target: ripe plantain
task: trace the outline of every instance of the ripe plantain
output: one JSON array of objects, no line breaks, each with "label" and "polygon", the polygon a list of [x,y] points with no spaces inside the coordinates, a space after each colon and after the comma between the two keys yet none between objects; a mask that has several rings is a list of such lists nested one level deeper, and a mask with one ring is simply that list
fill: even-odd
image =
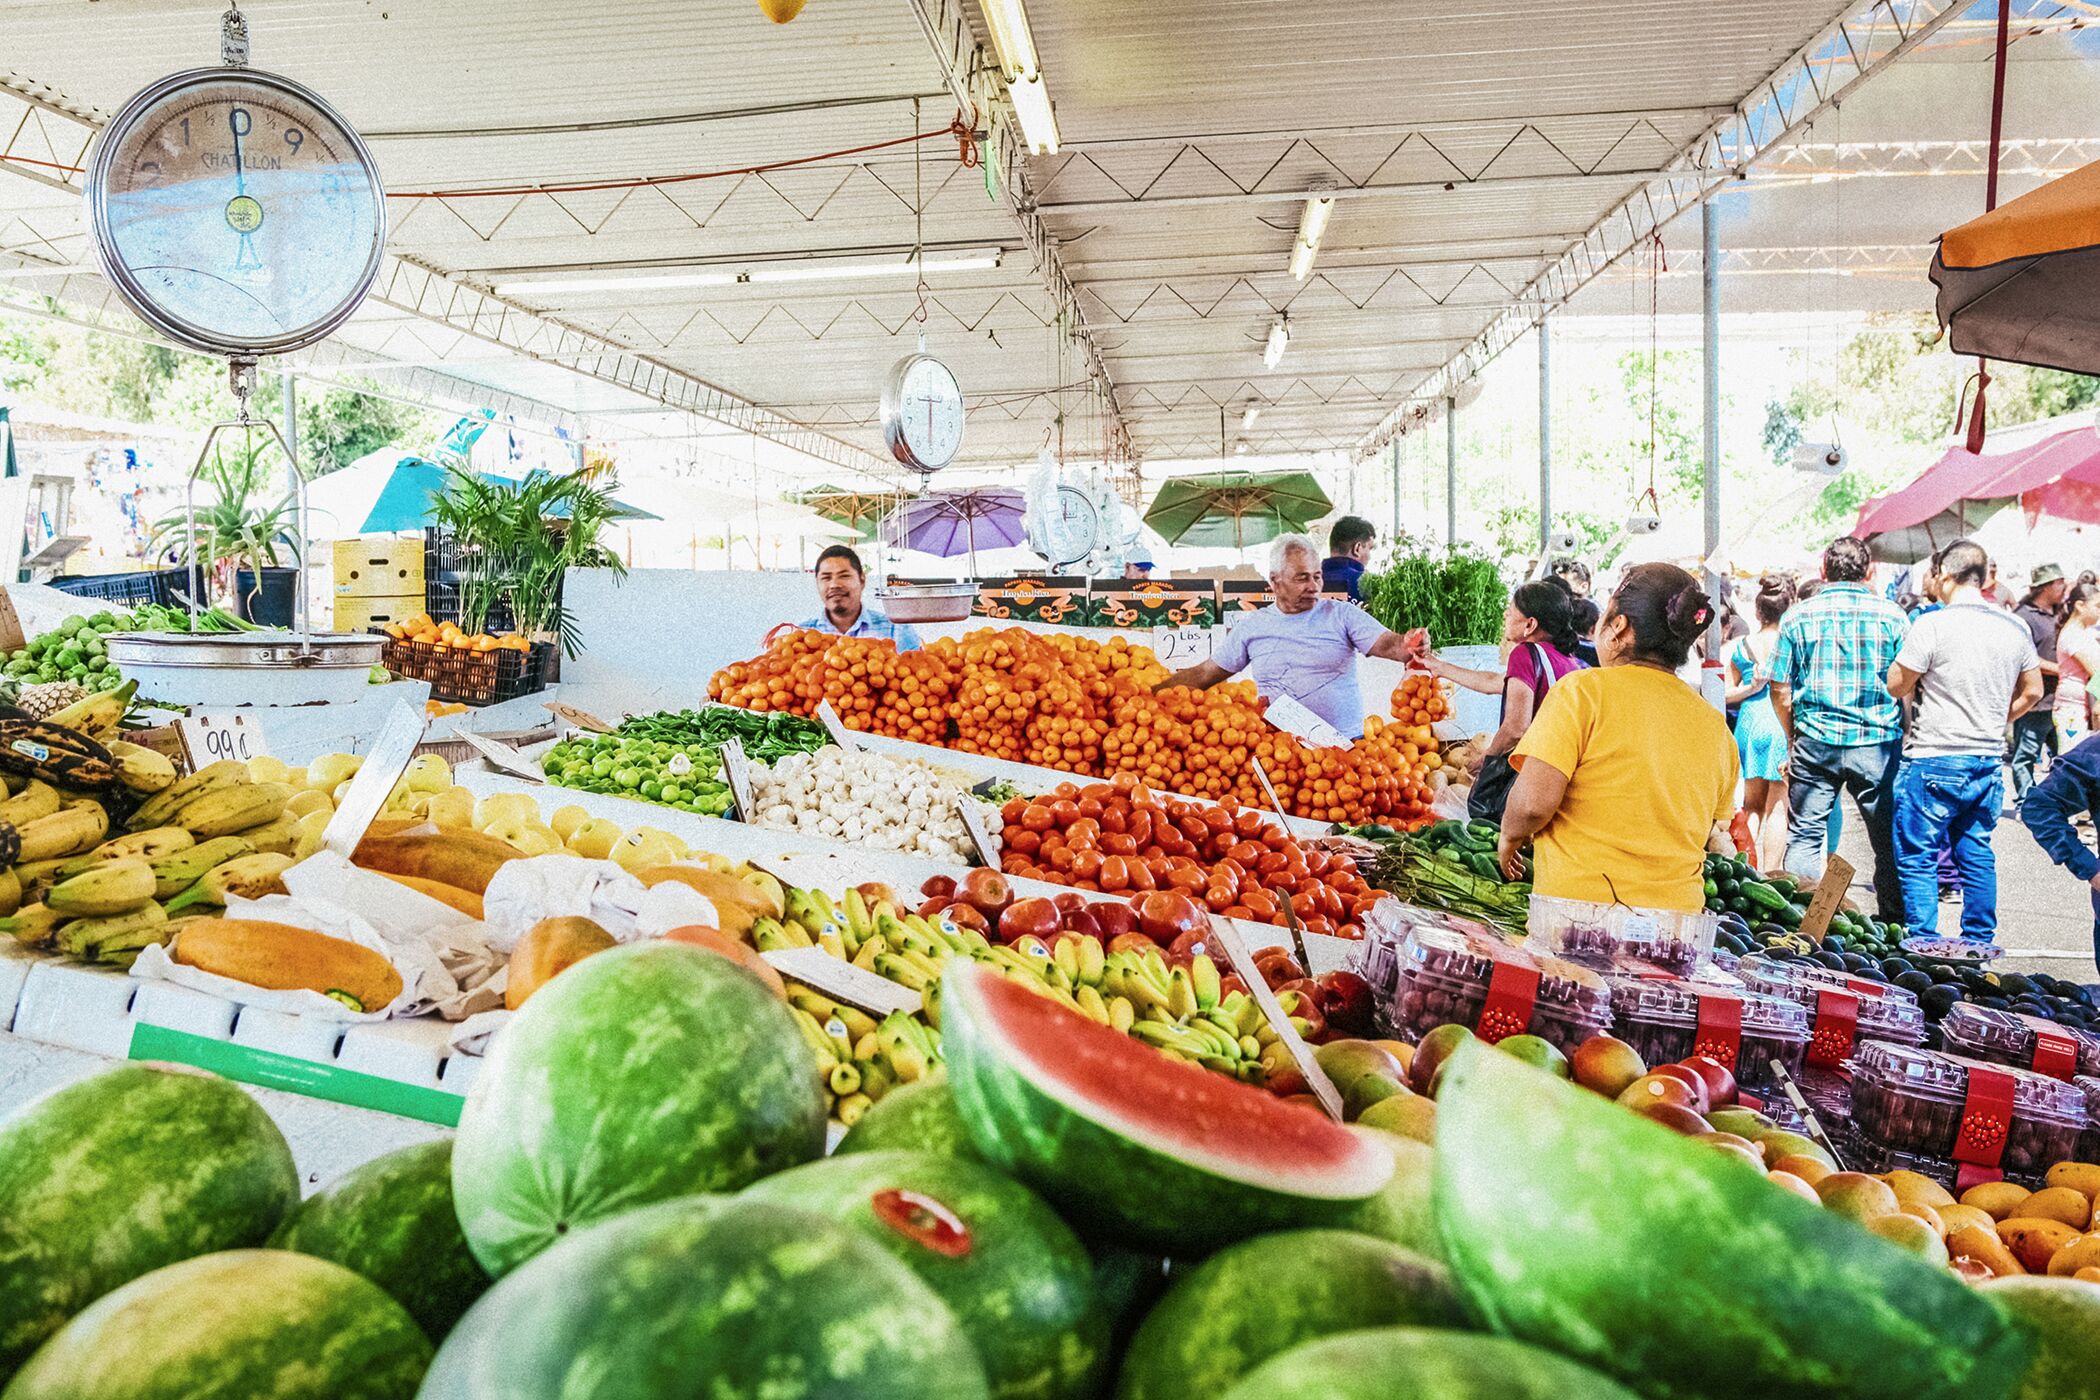
[{"label": "ripe plantain", "polygon": [[299,819],[287,809],[275,818],[257,826],[240,831],[238,835],[252,845],[258,852],[288,855],[294,854],[299,832]]},{"label": "ripe plantain", "polygon": [[153,872],[145,860],[137,856],[128,856],[117,860],[103,862],[87,872],[59,881],[47,892],[44,902],[57,913],[70,917],[93,917],[129,911],[153,899],[156,884]]},{"label": "ripe plantain", "polygon": [[92,848],[106,837],[109,825],[108,814],[98,802],[82,801],[16,827],[20,842],[16,863],[25,864],[74,855]]},{"label": "ripe plantain", "polygon": [[210,764],[147,799],[134,813],[127,826],[135,831],[166,824],[170,816],[185,802],[202,793],[233,784],[248,782],[247,766],[240,761],[229,759]]},{"label": "ripe plantain", "polygon": [[272,821],[281,814],[292,793],[288,785],[244,783],[208,791],[180,805],[170,819],[173,824],[181,825],[201,839],[241,832]]},{"label": "ripe plantain", "polygon": [[0,934],[10,935],[26,946],[35,947],[49,947],[61,920],[60,916],[41,903],[33,903],[23,907],[14,915],[0,920]]},{"label": "ripe plantain", "polygon": [[173,763],[168,757],[154,750],[125,742],[111,740],[108,745],[115,763],[119,782],[131,791],[148,794],[159,793],[171,787],[177,780],[177,772]]},{"label": "ripe plantain", "polygon": [[56,933],[57,944],[71,956],[93,959],[103,944],[122,938],[128,939],[142,929],[153,929],[166,925],[169,917],[160,905],[147,901],[135,907],[109,915],[74,919],[60,925]]},{"label": "ripe plantain", "polygon": [[75,730],[97,741],[104,741],[116,733],[137,689],[137,681],[128,681],[114,690],[94,693],[47,717],[47,722]]},{"label": "ripe plantain", "polygon": [[171,826],[151,829],[108,840],[85,854],[68,859],[57,870],[58,879],[66,879],[84,873],[100,864],[132,856],[152,859],[191,847],[195,840],[186,829]]},{"label": "ripe plantain", "polygon": [[62,804],[58,791],[48,784],[34,778],[24,780],[24,785],[17,794],[0,803],[0,821],[19,828],[27,823],[57,812]]},{"label": "ripe plantain", "polygon": [[282,872],[293,863],[289,854],[260,852],[231,860],[212,869],[189,888],[166,902],[165,909],[171,915],[196,906],[225,906],[232,897],[255,899],[271,893],[283,893]]},{"label": "ripe plantain", "polygon": [[225,836],[211,839],[147,862],[156,879],[155,898],[166,899],[175,896],[190,888],[218,865],[255,853],[251,844],[239,836]]}]

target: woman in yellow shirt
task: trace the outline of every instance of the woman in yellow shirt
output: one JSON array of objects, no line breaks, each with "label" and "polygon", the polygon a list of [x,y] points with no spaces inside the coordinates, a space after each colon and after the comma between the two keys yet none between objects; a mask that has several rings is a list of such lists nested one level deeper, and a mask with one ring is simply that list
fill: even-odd
[{"label": "woman in yellow shirt", "polygon": [[1501,828],[1500,861],[1513,880],[1521,870],[1517,854],[1527,842],[1535,842],[1535,891],[1551,897],[1663,910],[1696,911],[1704,907],[1702,863],[1712,827],[1733,815],[1738,755],[1722,715],[1676,674],[1712,617],[1712,607],[1692,575],[1670,564],[1649,564],[1630,569],[1609,602],[1595,633],[1601,667],[1567,676],[1553,687],[1511,760],[1518,769]]}]

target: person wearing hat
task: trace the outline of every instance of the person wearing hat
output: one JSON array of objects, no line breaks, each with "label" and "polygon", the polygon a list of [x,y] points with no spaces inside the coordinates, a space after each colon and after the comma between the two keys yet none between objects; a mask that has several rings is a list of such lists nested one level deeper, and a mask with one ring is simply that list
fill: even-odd
[{"label": "person wearing hat", "polygon": [[2044,756],[2058,751],[2053,715],[2054,695],[2058,679],[2057,638],[2060,622],[2058,614],[2068,587],[2060,566],[2046,562],[2031,569],[2027,592],[2013,611],[2029,629],[2040,661],[2045,690],[2042,701],[2012,724],[2009,761],[2012,775],[2012,800],[2015,811],[2037,780]]},{"label": "person wearing hat", "polygon": [[1147,580],[1151,579],[1154,562],[1148,557],[1140,555],[1125,562],[1123,579],[1132,581]]}]

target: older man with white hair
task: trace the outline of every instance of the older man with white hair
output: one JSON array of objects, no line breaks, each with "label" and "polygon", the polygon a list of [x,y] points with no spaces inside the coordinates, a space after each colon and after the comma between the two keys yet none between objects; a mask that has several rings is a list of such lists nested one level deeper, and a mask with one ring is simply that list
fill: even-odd
[{"label": "older man with white hair", "polygon": [[1356,657],[1362,653],[1408,664],[1426,651],[1427,637],[1418,631],[1403,637],[1388,630],[1358,605],[1322,597],[1322,559],[1318,545],[1305,534],[1286,534],[1272,543],[1269,577],[1274,604],[1238,618],[1210,660],[1172,674],[1159,689],[1183,685],[1205,690],[1247,670],[1264,697],[1290,696],[1350,738],[1362,735],[1365,712],[1358,687]]}]

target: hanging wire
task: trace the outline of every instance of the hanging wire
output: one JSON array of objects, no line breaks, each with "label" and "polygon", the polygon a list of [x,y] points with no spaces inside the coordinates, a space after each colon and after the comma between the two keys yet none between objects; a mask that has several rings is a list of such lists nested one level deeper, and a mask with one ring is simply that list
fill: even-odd
[{"label": "hanging wire", "polygon": [[[914,319],[918,325],[918,349],[922,354],[925,349],[925,329],[928,316],[928,295],[930,290],[925,273],[924,240],[924,207],[922,146],[913,144],[914,201],[914,259],[916,267],[916,304]],[[921,99],[913,98],[913,129],[919,126]]]}]

